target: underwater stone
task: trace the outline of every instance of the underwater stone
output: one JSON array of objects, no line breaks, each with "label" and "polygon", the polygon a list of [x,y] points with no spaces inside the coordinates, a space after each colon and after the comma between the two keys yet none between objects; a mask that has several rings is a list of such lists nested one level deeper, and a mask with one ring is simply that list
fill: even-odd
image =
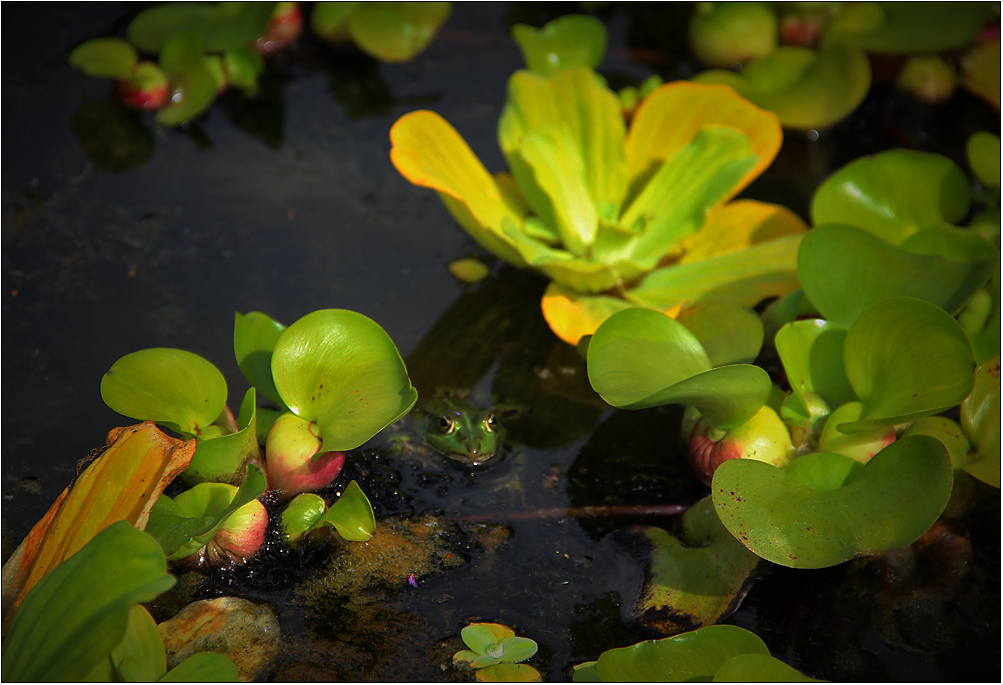
[{"label": "underwater stone", "polygon": [[191,603],[176,616],[158,625],[166,649],[168,669],[174,668],[192,654],[207,651],[223,654],[232,660],[237,667],[240,680],[246,682],[254,680],[280,651],[281,637],[278,621],[270,607],[234,597],[221,597],[213,600],[204,600]]}]

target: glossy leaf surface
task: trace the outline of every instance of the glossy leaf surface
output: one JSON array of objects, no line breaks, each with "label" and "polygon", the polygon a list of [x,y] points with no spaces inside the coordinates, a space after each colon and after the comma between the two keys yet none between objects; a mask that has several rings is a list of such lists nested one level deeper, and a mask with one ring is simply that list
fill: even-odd
[{"label": "glossy leaf surface", "polygon": [[707,354],[712,368],[732,364],[747,364],[753,362],[760,353],[763,343],[763,324],[759,316],[752,310],[734,302],[724,301],[706,301],[681,309],[675,320],[682,324],[694,334]]},{"label": "glossy leaf surface", "polygon": [[180,559],[197,551],[210,540],[233,512],[264,493],[266,486],[265,474],[257,467],[251,465],[240,489],[228,485],[215,483],[203,483],[181,494],[173,500],[163,495],[153,508],[147,530],[161,545],[169,560]]},{"label": "glossy leaf surface", "polygon": [[127,28],[127,38],[144,52],[155,54],[161,51],[171,37],[181,32],[190,31],[197,36],[204,49],[209,52],[220,52],[252,42],[264,33],[276,3],[272,2],[252,3],[227,3],[175,2],[161,4],[148,8],[136,16]]},{"label": "glossy leaf surface", "polygon": [[612,533],[611,542],[641,564],[644,583],[637,598],[624,596],[625,605],[621,613],[627,622],[663,634],[672,634],[717,623],[736,611],[751,583],[759,558],[736,541],[718,519],[709,495],[686,511],[673,533],[651,526],[633,526]]},{"label": "glossy leaf surface", "polygon": [[985,3],[971,2],[937,3],[919,2],[859,2],[848,5],[827,25],[822,38],[822,45],[853,45],[871,52],[901,54],[936,52],[958,49],[971,43],[990,16],[991,7]]},{"label": "glossy leaf surface", "polygon": [[226,381],[215,366],[200,356],[183,350],[167,348],[152,348],[128,354],[119,359],[103,377],[101,383],[101,395],[106,404],[117,412],[135,419],[150,420],[167,426],[184,434],[193,435],[212,423],[225,408],[227,393]]},{"label": "glossy leaf surface", "polygon": [[173,586],[175,579],[166,573],[166,560],[157,542],[123,520],[103,530],[71,557],[54,568],[27,595],[17,611],[3,645],[3,677],[5,681],[79,681],[118,644],[125,632],[132,605],[152,600]]},{"label": "glossy leaf surface", "polygon": [[202,53],[202,47],[197,36],[191,32],[174,34],[165,42],[159,58],[159,65],[170,81],[172,92],[170,104],[157,111],[156,121],[163,126],[177,126],[196,117],[206,110],[214,100],[217,83],[214,75],[207,65]]},{"label": "glossy leaf surface", "polygon": [[478,682],[541,682],[542,678],[540,673],[534,668],[526,664],[518,663],[499,663],[476,671],[475,675]]},{"label": "glossy leaf surface", "polygon": [[199,652],[187,658],[180,664],[166,673],[159,682],[239,682],[238,671],[234,663],[225,655],[213,652]]},{"label": "glossy leaf surface", "polygon": [[376,525],[374,513],[370,502],[357,483],[353,479],[335,503],[314,522],[310,529],[314,530],[327,526],[334,527],[344,539],[352,541],[367,541],[374,535]]},{"label": "glossy leaf surface", "polygon": [[235,484],[243,480],[244,468],[247,463],[260,457],[260,450],[257,438],[256,395],[255,390],[252,386],[246,393],[240,409],[237,432],[205,440],[200,440],[190,465],[182,475],[183,480],[191,484],[211,481]]},{"label": "glossy leaf surface", "polygon": [[512,37],[519,47],[528,69],[539,74],[546,75],[563,68],[572,68],[580,66],[597,67],[601,62],[606,50],[607,35],[604,23],[589,15],[563,15],[550,21],[540,29],[526,24],[516,24],[511,28]]},{"label": "glossy leaf surface", "polygon": [[711,678],[727,661],[736,656],[749,653],[769,655],[769,650],[759,637],[748,631],[734,626],[718,625],[658,640],[649,640],[627,647],[608,650],[602,653],[597,661],[596,669],[603,682],[680,682]]},{"label": "glossy leaf surface", "polygon": [[981,183],[988,188],[1000,188],[1001,182],[1001,171],[1000,167],[1001,153],[1001,142],[1000,137],[986,131],[978,131],[969,138],[966,145],[966,151],[970,166]]},{"label": "glossy leaf surface", "polygon": [[783,662],[771,656],[760,654],[744,654],[732,658],[721,667],[714,676],[714,682],[820,682],[810,678]]},{"label": "glossy leaf surface", "polygon": [[846,374],[857,396],[865,407],[860,420],[838,426],[842,432],[847,432],[901,423],[923,416],[935,414],[960,404],[971,392],[974,382],[975,363],[973,350],[964,332],[954,319],[934,305],[910,298],[895,298],[878,302],[861,313],[847,334],[844,349]]},{"label": "glossy leaf surface", "polygon": [[867,57],[861,49],[842,46],[817,51],[795,46],[781,46],[770,53],[750,63],[739,73],[723,69],[711,70],[697,74],[692,81],[699,83],[728,85],[758,106],[776,113],[780,122],[785,128],[804,129],[827,127],[839,121],[852,112],[860,105],[870,88],[871,72]]},{"label": "glossy leaf surface", "polygon": [[859,159],[846,165],[827,178],[816,192],[812,202],[811,213],[813,224],[842,223],[865,229],[897,246],[919,230],[947,223],[958,223],[966,217],[971,199],[971,190],[966,176],[954,163],[942,155],[904,150],[894,150]]},{"label": "glossy leaf surface", "polygon": [[[955,261],[934,255],[915,254],[899,248],[865,230],[844,224],[818,225],[803,238],[797,258],[798,272],[806,294],[825,319],[848,328],[860,313],[869,306],[882,300],[895,297],[911,297],[929,302],[951,313],[956,313],[990,277],[997,261],[991,258],[978,262]],[[840,278],[832,278],[834,273],[840,273]]]},{"label": "glossy leaf surface", "polygon": [[800,418],[815,420],[821,417],[816,415],[820,409],[832,408],[857,399],[844,368],[844,347],[847,329],[820,319],[796,321],[785,325],[775,335],[775,345],[796,402],[789,400],[785,405],[796,412]]},{"label": "glossy leaf surface", "polygon": [[69,58],[70,65],[83,70],[88,76],[119,79],[128,79],[132,74],[132,69],[139,59],[136,50],[126,41],[116,38],[95,38],[83,42],[72,51]]},{"label": "glossy leaf surface", "polygon": [[245,315],[239,313],[235,314],[233,345],[237,363],[246,380],[254,386],[261,395],[277,405],[282,412],[287,409],[276,389],[272,375],[271,360],[276,343],[286,327],[263,312],[251,312]]},{"label": "glossy leaf surface", "polygon": [[377,59],[388,62],[401,62],[410,60],[428,46],[440,26],[450,16],[451,2],[367,2],[358,4],[348,19],[348,31],[355,43],[363,50]]},{"label": "glossy leaf surface", "polygon": [[815,453],[799,457],[782,470],[755,460],[735,459],[724,462],[715,472],[712,488],[715,508],[724,526],[749,550],[773,563],[796,568],[820,568],[835,565],[853,558],[892,550],[913,543],[936,521],[950,498],[954,472],[945,448],[936,439],[921,435],[902,438],[885,448],[864,465],[842,455]]},{"label": "glossy leaf surface", "polygon": [[588,378],[595,390],[609,403],[619,408],[638,409],[672,403],[682,403],[695,405],[712,425],[726,430],[742,424],[762,407],[771,392],[772,384],[767,373],[757,366],[733,365],[712,369],[709,358],[697,339],[685,326],[658,312],[642,309],[628,309],[611,316],[598,329],[588,345]]},{"label": "glossy leaf surface", "polygon": [[409,411],[416,401],[417,395],[408,378],[406,369],[394,344],[382,328],[370,319],[353,311],[329,309],[316,311],[299,319],[282,334],[273,353],[272,370],[278,392],[289,408],[301,418],[318,424],[324,451],[343,451],[356,448]]},{"label": "glossy leaf surface", "polygon": [[996,357],[979,366],[975,375],[975,384],[971,393],[961,405],[960,423],[971,445],[972,451],[964,467],[965,471],[981,481],[999,489],[1000,486],[1000,357],[997,353]]}]

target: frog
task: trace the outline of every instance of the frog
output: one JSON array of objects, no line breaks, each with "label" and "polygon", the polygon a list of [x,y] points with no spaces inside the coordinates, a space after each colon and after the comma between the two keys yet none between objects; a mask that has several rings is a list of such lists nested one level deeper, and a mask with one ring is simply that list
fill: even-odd
[{"label": "frog", "polygon": [[[412,428],[410,432],[405,429],[391,436],[391,441],[395,448],[402,450],[407,449],[411,455],[427,461],[427,452],[431,450],[440,459],[464,470],[482,470],[502,459],[506,451],[505,445],[506,431],[495,411],[474,406],[465,396],[453,394],[437,394],[419,401],[406,420],[411,422]],[[423,449],[422,441],[429,449]]]}]

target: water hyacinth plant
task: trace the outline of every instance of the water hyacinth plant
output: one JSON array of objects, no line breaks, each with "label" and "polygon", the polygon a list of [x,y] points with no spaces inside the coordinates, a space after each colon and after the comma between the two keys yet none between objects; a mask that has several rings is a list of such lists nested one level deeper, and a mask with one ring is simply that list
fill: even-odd
[{"label": "water hyacinth plant", "polygon": [[453,663],[461,668],[474,670],[478,682],[541,682],[541,674],[534,668],[521,662],[533,656],[537,651],[537,644],[529,638],[517,637],[511,628],[497,623],[472,623],[462,629],[461,636],[468,649],[457,652],[453,657]]},{"label": "water hyacinth plant", "polygon": [[542,300],[543,314],[558,337],[574,345],[613,313],[635,305],[667,312],[698,301],[729,300],[751,306],[766,297],[783,295],[798,287],[794,260],[805,225],[787,208],[749,200],[728,202],[771,163],[783,138],[776,117],[744,100],[728,87],[675,82],[658,88],[640,105],[627,131],[619,99],[600,76],[584,65],[543,75],[519,70],[509,80],[508,98],[499,125],[499,142],[511,172],[490,175],[456,131],[438,114],[424,110],[405,115],[393,126],[391,159],[398,170],[414,184],[435,189],[460,225],[483,247],[516,267],[536,269],[552,281]]}]

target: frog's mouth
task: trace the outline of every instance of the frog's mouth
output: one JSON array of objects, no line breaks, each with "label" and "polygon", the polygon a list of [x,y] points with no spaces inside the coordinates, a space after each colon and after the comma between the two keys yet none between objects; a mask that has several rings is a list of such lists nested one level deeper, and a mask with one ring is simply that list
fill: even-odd
[{"label": "frog's mouth", "polygon": [[504,445],[492,453],[473,454],[469,452],[445,452],[443,453],[449,463],[463,470],[471,470],[478,471],[485,470],[489,467],[502,461],[506,458],[511,451],[511,449],[508,445]]}]

